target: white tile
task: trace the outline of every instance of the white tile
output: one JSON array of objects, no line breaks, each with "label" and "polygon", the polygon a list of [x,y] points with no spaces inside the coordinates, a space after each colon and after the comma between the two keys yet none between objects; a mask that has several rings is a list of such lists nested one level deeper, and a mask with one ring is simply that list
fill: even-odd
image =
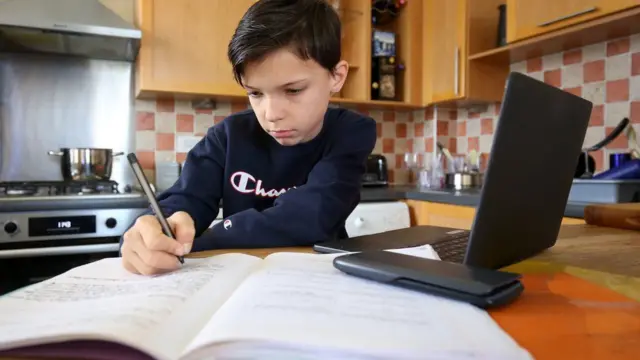
[{"label": "white tile", "polygon": [[582,51],[583,61],[584,63],[605,58],[606,54],[606,42],[601,42],[596,44],[590,45],[583,47]]},{"label": "white tile", "polygon": [[630,51],[631,53],[640,52],[640,34],[636,34],[630,37]]},{"label": "white tile", "polygon": [[519,62],[511,63],[510,66],[510,71],[512,72],[527,73],[527,62],[525,61],[521,61]]},{"label": "white tile", "polygon": [[627,53],[605,58],[605,78],[607,81],[616,80],[627,78],[631,75],[631,66],[630,55]]},{"label": "white tile", "polygon": [[630,78],[630,99],[633,100],[640,100],[640,75],[638,75]]},{"label": "white tile", "polygon": [[467,136],[473,137],[474,136],[479,136],[481,131],[481,126],[480,119],[469,119],[467,122]]},{"label": "white tile", "polygon": [[562,68],[562,73],[561,77],[562,81],[562,88],[571,88],[583,85],[583,73],[584,73],[582,64],[573,64]]},{"label": "white tile", "polygon": [[203,138],[199,136],[180,135],[176,137],[176,146],[175,148],[176,152],[188,152]]},{"label": "white tile", "polygon": [[425,114],[425,110],[423,109],[419,110],[415,110],[413,113],[413,116],[414,122],[422,122],[426,119]]},{"label": "white tile", "polygon": [[149,131],[145,130],[146,131],[136,131],[136,142],[135,146],[137,150],[155,150],[156,144],[156,134],[153,130]]},{"label": "white tile", "polygon": [[481,135],[479,139],[479,151],[482,153],[488,153],[491,151],[491,147],[493,139],[493,135]]},{"label": "white tile", "polygon": [[194,114],[195,112],[191,104],[191,101],[185,100],[175,100],[175,112],[181,114]]},{"label": "white tile", "polygon": [[143,171],[150,183],[155,184],[155,171],[153,170],[147,169],[143,169]]},{"label": "white tile", "polygon": [[175,155],[175,151],[156,151],[155,154],[155,161],[156,165],[163,163],[170,162],[174,162],[176,158]]},{"label": "white tile", "polygon": [[169,113],[159,112],[155,114],[155,129],[157,133],[176,133],[176,113]]},{"label": "white tile", "polygon": [[153,100],[144,100],[136,99],[135,102],[135,108],[137,111],[154,112],[156,111],[156,102]]},{"label": "white tile", "polygon": [[423,138],[415,138],[414,141],[413,152],[424,152],[425,150],[425,139]]},{"label": "white tile", "polygon": [[382,137],[385,138],[395,138],[396,136],[395,126],[395,122],[386,122],[382,123]]},{"label": "white tile", "polygon": [[605,104],[604,115],[604,126],[614,126],[618,124],[624,117],[629,117],[630,113],[630,102],[617,102],[615,103],[609,103]]},{"label": "white tile", "polygon": [[426,120],[424,123],[424,132],[425,138],[433,138],[434,136],[434,120]]},{"label": "white tile", "polygon": [[371,110],[369,113],[371,118],[372,118],[378,122],[383,122],[383,112],[380,110]]},{"label": "white tile", "polygon": [[457,152],[461,154],[464,154],[468,152],[468,138],[466,137],[458,137],[457,140]]},{"label": "white tile", "polygon": [[196,114],[194,117],[194,133],[199,134],[206,134],[209,128],[213,126],[214,124],[214,119],[213,115],[205,114]]},{"label": "white tile", "polygon": [[[395,155],[396,154],[389,154],[385,153],[384,155],[387,161],[387,165],[388,169],[395,169],[396,162]],[[401,164],[400,164],[401,166],[403,165]]]},{"label": "white tile", "polygon": [[538,72],[534,72],[527,74],[531,77],[540,81],[544,81],[544,71],[536,71]]},{"label": "white tile", "polygon": [[542,57],[543,66],[543,70],[553,70],[561,68],[563,64],[563,54],[562,52],[559,52],[547,55],[546,55]]},{"label": "white tile", "polygon": [[464,120],[468,118],[468,109],[464,108],[460,108],[457,110],[458,114],[458,120]]},{"label": "white tile", "polygon": [[224,101],[216,103],[216,108],[212,110],[214,114],[217,115],[227,116],[231,115],[231,103],[228,101]]},{"label": "white tile", "polygon": [[596,105],[603,104],[605,99],[605,82],[595,82],[593,83],[588,83],[583,85],[582,93],[582,97],[592,102]]},{"label": "white tile", "polygon": [[404,139],[396,138],[394,143],[395,149],[395,153],[402,153],[412,152],[412,149],[409,149],[407,145],[407,139]]},{"label": "white tile", "polygon": [[585,138],[583,142],[583,146],[586,147],[592,146],[601,141],[605,136],[605,128],[602,126],[594,126],[588,128],[586,134]]},{"label": "white tile", "polygon": [[382,152],[382,143],[381,139],[377,139],[376,143],[372,152],[376,154],[381,154]]},{"label": "white tile", "polygon": [[408,122],[409,118],[409,112],[405,111],[401,111],[403,112],[396,112],[395,117],[396,122],[401,122],[405,123]]}]

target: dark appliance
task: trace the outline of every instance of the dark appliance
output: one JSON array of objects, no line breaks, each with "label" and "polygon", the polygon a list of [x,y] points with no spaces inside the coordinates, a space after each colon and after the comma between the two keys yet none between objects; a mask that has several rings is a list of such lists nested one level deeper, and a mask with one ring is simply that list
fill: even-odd
[{"label": "dark appliance", "polygon": [[362,185],[366,187],[384,186],[388,186],[388,169],[387,162],[386,158],[382,155],[378,154],[369,155],[366,161],[366,167],[365,172],[362,179]]},{"label": "dark appliance", "polygon": [[50,181],[0,182],[0,294],[50,278],[74,267],[107,257],[118,256],[119,240],[126,230],[140,214],[148,208],[148,202],[143,193],[132,190],[129,185],[120,190],[117,182],[108,180],[99,181]]}]

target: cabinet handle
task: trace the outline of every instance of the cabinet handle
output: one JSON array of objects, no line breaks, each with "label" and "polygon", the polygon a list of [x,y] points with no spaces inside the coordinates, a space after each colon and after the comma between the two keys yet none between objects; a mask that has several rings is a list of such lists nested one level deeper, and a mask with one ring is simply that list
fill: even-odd
[{"label": "cabinet handle", "polygon": [[539,27],[543,27],[546,26],[565,20],[593,12],[598,10],[598,8],[594,6],[594,7],[579,11],[566,15],[560,17],[555,19],[549,20],[545,22],[538,24]]},{"label": "cabinet handle", "polygon": [[455,49],[454,60],[454,93],[457,97],[459,94],[459,56],[460,50],[458,46],[457,45]]}]

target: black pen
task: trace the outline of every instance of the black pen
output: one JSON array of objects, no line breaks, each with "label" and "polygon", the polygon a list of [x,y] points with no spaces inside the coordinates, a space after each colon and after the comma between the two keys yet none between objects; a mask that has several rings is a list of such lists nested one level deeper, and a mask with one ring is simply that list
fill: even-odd
[{"label": "black pen", "polygon": [[[126,156],[138,181],[149,201],[153,211],[163,230],[164,234],[173,239],[177,239],[164,215],[155,197],[155,195],[139,163],[135,153],[130,153]],[[184,260],[183,256],[178,256],[178,260],[183,264]]]}]

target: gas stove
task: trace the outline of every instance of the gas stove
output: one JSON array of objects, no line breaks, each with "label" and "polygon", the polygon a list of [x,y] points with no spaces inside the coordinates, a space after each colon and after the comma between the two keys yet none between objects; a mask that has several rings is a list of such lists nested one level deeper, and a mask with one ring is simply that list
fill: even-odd
[{"label": "gas stove", "polygon": [[148,201],[144,194],[126,185],[122,190],[116,181],[28,181],[26,182],[0,182],[0,258],[60,255],[103,252],[117,252],[120,238],[137,217],[148,208]]}]

